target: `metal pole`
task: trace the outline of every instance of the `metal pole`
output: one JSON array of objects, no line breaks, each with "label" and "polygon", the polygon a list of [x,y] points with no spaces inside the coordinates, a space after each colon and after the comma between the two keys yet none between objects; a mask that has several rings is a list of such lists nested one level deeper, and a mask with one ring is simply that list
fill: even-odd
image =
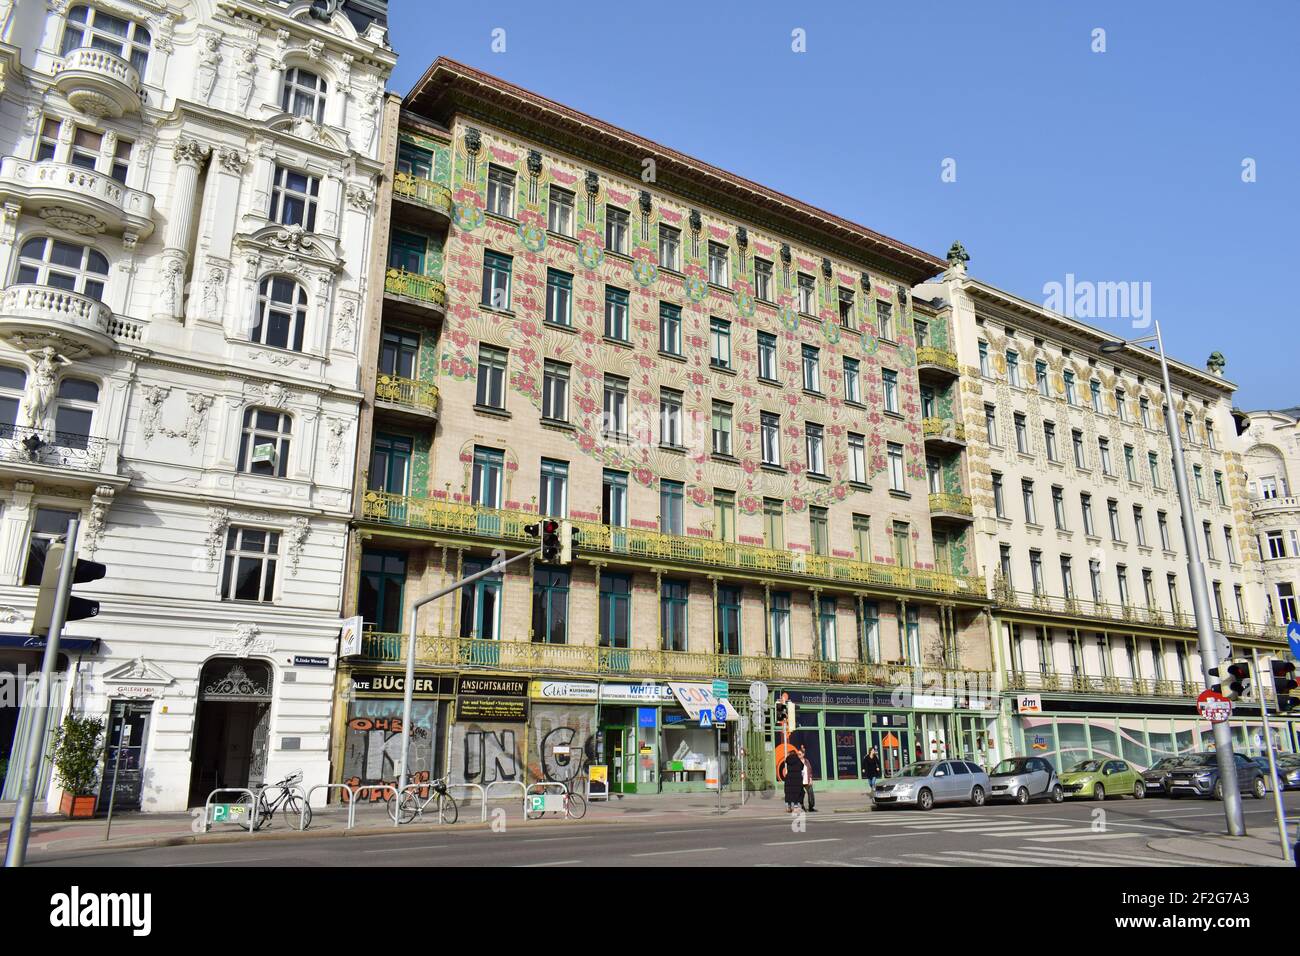
[{"label": "metal pole", "polygon": [[404,694],[400,772],[397,799],[401,799],[400,794],[407,785],[411,714],[413,701],[413,688],[418,609],[479,579],[500,572],[508,565],[539,553],[541,548],[535,547],[506,560],[498,560],[485,569],[414,602],[411,608],[409,632],[406,652],[407,660]]},{"label": "metal pole", "polygon": [[1281,794],[1281,782],[1278,776],[1267,707],[1265,699],[1261,668],[1257,649],[1252,648],[1252,659],[1254,666],[1255,687],[1259,702],[1270,772],[1270,788],[1273,793],[1278,831],[1283,859],[1287,862],[1292,862],[1287,836],[1285,812]]},{"label": "metal pole", "polygon": [[36,716],[29,726],[26,740],[25,763],[20,796],[12,822],[5,862],[5,867],[20,867],[24,864],[38,779],[40,774],[50,702],[50,692],[61,633],[66,613],[76,559],[76,547],[79,519],[73,516],[69,521],[64,543],[63,556],[38,687]]},{"label": "metal pole", "polygon": [[129,744],[130,736],[130,727],[126,721],[126,713],[124,709],[122,719],[122,726],[115,755],[112,783],[110,791],[105,838],[107,842],[110,838],[111,828],[121,754],[122,749]]},{"label": "metal pole", "polygon": [[[1196,529],[1191,495],[1187,480],[1181,437],[1175,419],[1176,410],[1159,322],[1155,326],[1166,405],[1166,424],[1172,447],[1173,467],[1187,552],[1187,560],[1204,680],[1207,687],[1211,684],[1211,671],[1220,665],[1211,615],[1209,593]],[[1228,835],[1246,836],[1241,796],[1238,785],[1229,723],[1223,720],[1212,725]]]}]

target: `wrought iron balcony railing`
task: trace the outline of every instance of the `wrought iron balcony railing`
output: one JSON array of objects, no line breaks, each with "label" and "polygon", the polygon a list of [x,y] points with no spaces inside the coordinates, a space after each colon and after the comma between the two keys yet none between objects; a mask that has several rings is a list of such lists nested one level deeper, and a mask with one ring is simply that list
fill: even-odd
[{"label": "wrought iron balcony railing", "polygon": [[420,177],[413,176],[407,173],[400,172],[395,175],[393,187],[394,194],[432,209],[449,217],[452,211],[452,197],[450,189],[446,186]]},{"label": "wrought iron balcony railing", "polygon": [[410,408],[436,415],[439,405],[439,394],[437,386],[432,383],[384,374],[377,376],[375,395],[376,400]]},{"label": "wrought iron balcony railing", "polygon": [[111,445],[105,439],[78,434],[11,425],[0,425],[0,463],[28,464],[62,468],[85,472],[94,472],[103,470]]},{"label": "wrought iron balcony railing", "polygon": [[428,304],[440,310],[446,306],[446,288],[442,281],[433,277],[416,274],[401,269],[389,268],[385,276],[385,292]]},{"label": "wrought iron balcony railing", "polygon": [[[991,674],[982,671],[905,666],[857,661],[829,661],[798,658],[763,657],[588,645],[475,639],[421,634],[416,638],[416,659],[421,665],[454,667],[479,666],[500,670],[563,675],[614,676],[667,679],[726,679],[887,686],[909,683],[941,689],[945,692],[964,688],[973,694],[991,694]],[[369,662],[404,663],[407,635],[367,631],[363,636],[361,658]]]},{"label": "wrought iron balcony railing", "polygon": [[[728,568],[745,573],[767,573],[802,577],[868,588],[885,588],[982,600],[986,597],[980,577],[956,575],[927,569],[912,568],[686,536],[668,534],[641,528],[613,527],[597,522],[576,520],[571,523],[580,533],[579,552],[612,554],[695,566]],[[534,514],[367,490],[362,501],[362,520],[470,537],[532,542],[523,527],[538,520]]]},{"label": "wrought iron balcony railing", "polygon": [[969,496],[955,493],[929,493],[929,505],[931,512],[949,512],[969,516],[973,516],[973,509],[972,500]]},{"label": "wrought iron balcony railing", "polygon": [[1007,673],[1007,689],[1014,691],[1041,691],[1057,693],[1182,698],[1195,698],[1204,688],[1199,682],[1191,681],[1041,672],[1013,671]]}]

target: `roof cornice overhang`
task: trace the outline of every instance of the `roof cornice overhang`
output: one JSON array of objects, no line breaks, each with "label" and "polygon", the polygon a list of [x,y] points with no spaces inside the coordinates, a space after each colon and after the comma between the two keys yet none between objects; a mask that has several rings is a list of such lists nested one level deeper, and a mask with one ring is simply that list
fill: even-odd
[{"label": "roof cornice overhang", "polygon": [[778,236],[788,236],[865,267],[876,268],[913,285],[939,274],[947,262],[906,244],[617,127],[447,58],[438,58],[404,98],[404,109],[450,128],[457,117],[469,118],[551,147],[599,168],[639,181],[646,158],[655,160],[656,187],[679,198],[722,210]]}]

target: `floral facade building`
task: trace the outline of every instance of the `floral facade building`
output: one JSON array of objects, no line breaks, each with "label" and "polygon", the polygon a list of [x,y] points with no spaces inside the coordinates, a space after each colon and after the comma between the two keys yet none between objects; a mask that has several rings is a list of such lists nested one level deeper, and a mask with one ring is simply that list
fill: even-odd
[{"label": "floral facade building", "polygon": [[[68,677],[51,724],[69,709],[109,718],[111,744],[128,728],[116,806],[170,811],[199,803],[216,787],[244,787],[302,770],[307,784],[327,781],[333,664],[337,641],[359,401],[359,346],[368,273],[383,87],[396,59],[388,45],[382,2],[106,0],[98,2],[0,4],[0,155],[0,610],[8,621],[0,668],[17,676],[39,668],[41,647],[27,635],[46,550],[74,515],[80,519],[79,555],[107,564],[107,578],[77,591],[102,603],[98,617],[68,624],[58,667]],[[16,794],[29,708],[8,708],[0,734],[8,767],[2,799]]]}]

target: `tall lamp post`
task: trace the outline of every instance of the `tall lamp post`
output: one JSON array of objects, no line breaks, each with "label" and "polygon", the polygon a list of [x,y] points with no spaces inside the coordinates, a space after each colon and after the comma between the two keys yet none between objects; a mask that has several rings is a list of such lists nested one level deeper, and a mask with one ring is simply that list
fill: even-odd
[{"label": "tall lamp post", "polygon": [[[1166,425],[1172,447],[1173,467],[1187,552],[1187,560],[1203,675],[1207,688],[1211,682],[1211,670],[1219,667],[1218,650],[1211,618],[1209,593],[1197,535],[1191,495],[1187,480],[1181,437],[1174,418],[1175,406],[1159,322],[1156,321],[1154,335],[1127,341],[1112,341],[1101,344],[1100,350],[1108,355],[1121,352],[1128,347],[1155,344],[1159,356],[1166,406]],[[1228,834],[1232,836],[1246,836],[1240,791],[1238,785],[1230,727],[1226,721],[1212,724]]]}]

